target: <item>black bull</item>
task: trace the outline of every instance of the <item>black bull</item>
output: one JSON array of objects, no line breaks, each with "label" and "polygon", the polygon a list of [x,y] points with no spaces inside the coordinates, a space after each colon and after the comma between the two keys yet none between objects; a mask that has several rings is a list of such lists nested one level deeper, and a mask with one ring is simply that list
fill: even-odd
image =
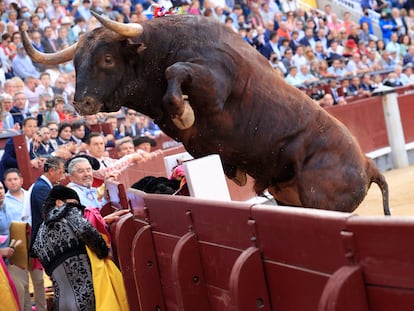
[{"label": "black bull", "polygon": [[76,45],[62,52],[63,58],[47,55],[35,55],[24,33],[24,43],[29,54],[34,60],[50,63],[62,62],[73,58],[76,71],[76,89],[74,105],[81,114],[92,114],[101,111],[117,111],[121,105],[134,109],[151,117],[167,135],[183,143],[189,153],[196,157],[217,153],[221,156],[226,175],[240,185],[246,183],[246,173],[255,179],[255,192],[262,193],[266,188],[280,204],[350,212],[354,211],[364,198],[372,182],[377,183],[382,191],[384,213],[389,215],[387,183],[372,161],[363,154],[357,142],[344,125],[330,115],[302,92],[286,83],[275,72],[266,59],[236,34],[224,26],[210,19],[192,16],[179,15],[153,19],[142,24],[140,29],[131,35],[117,30],[108,20],[98,17],[104,26],[84,34]]}]

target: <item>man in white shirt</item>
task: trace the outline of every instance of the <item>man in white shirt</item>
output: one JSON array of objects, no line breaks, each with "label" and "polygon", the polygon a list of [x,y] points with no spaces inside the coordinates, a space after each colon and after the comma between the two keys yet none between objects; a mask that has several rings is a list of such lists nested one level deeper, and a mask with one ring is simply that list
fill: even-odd
[{"label": "man in white shirt", "polygon": [[[105,201],[98,197],[97,189],[92,186],[93,182],[93,169],[91,164],[86,157],[79,156],[68,161],[67,166],[67,170],[71,182],[67,186],[74,190],[78,195],[80,199],[80,203],[86,207],[91,207],[101,209],[105,202]],[[91,161],[95,161],[94,165],[96,169],[99,165],[97,160],[91,157]]]},{"label": "man in white shirt", "polygon": [[291,66],[293,67],[290,67],[289,73],[286,77],[285,79],[287,83],[292,85],[296,86],[301,84],[301,81],[298,76],[298,70],[296,66]]},{"label": "man in white shirt", "polygon": [[17,132],[19,131],[20,127],[18,123],[15,124],[13,117],[10,111],[13,106],[13,97],[7,93],[3,93],[0,97],[0,104],[2,104],[3,108],[3,122],[2,120],[3,125],[3,129],[8,130],[13,130]]},{"label": "man in white shirt", "polygon": [[297,76],[300,82],[300,84],[310,83],[312,82],[316,82],[318,79],[313,75],[309,72],[308,65],[305,64],[300,66],[298,75]]},{"label": "man in white shirt", "polygon": [[301,65],[309,63],[304,55],[304,49],[302,45],[300,45],[296,48],[296,52],[294,56],[293,57],[293,61],[296,67],[299,68],[300,68]]}]

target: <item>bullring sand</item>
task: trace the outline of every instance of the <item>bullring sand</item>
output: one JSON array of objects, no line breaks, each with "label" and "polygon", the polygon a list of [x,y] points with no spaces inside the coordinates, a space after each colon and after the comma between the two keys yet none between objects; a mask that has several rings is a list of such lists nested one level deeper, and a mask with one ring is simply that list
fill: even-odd
[{"label": "bullring sand", "polygon": [[[389,190],[391,214],[395,216],[414,216],[414,165],[404,169],[396,169],[389,171],[383,173],[389,185]],[[370,189],[365,199],[355,211],[355,213],[362,216],[367,215],[383,215],[382,208],[382,203],[381,192],[376,184],[372,184]]]}]

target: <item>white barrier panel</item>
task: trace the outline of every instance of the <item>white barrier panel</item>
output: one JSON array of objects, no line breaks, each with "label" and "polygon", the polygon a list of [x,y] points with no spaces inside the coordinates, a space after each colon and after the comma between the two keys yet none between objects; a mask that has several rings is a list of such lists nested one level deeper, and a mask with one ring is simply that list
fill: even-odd
[{"label": "white barrier panel", "polygon": [[230,194],[227,185],[221,161],[219,155],[215,154],[183,163],[186,178],[189,191],[191,196],[204,199],[227,201],[231,201]]}]

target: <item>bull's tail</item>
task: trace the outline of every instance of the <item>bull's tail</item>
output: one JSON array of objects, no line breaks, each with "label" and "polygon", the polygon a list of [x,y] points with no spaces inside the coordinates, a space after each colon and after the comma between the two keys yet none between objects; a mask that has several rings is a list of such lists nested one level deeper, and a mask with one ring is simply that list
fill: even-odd
[{"label": "bull's tail", "polygon": [[368,173],[371,179],[371,183],[376,183],[379,187],[381,191],[382,194],[383,208],[384,215],[391,215],[391,213],[389,207],[389,195],[388,184],[384,177],[379,171],[371,159],[367,159],[368,161]]}]

